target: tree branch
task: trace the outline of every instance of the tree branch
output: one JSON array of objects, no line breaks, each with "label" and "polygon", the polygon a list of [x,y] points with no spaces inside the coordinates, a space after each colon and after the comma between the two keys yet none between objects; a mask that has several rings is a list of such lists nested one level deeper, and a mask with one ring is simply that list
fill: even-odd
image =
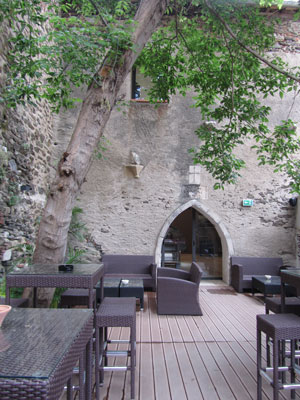
[{"label": "tree branch", "polygon": [[[180,31],[182,30],[178,30],[179,35],[182,39],[186,47],[186,48],[191,55],[194,56],[194,53],[192,49],[191,50],[182,32]],[[195,59],[194,59],[197,65],[199,70],[200,70],[203,74],[204,72],[201,68],[198,62],[196,56]]]},{"label": "tree branch", "polygon": [[267,65],[279,73],[284,75],[293,80],[299,83],[300,83],[300,77],[299,77],[281,69],[271,62],[269,61],[254,50],[246,45],[241,41],[239,39],[231,29],[230,27],[222,17],[213,7],[209,1],[210,0],[204,0],[205,5],[206,5],[209,10],[222,24],[231,37],[235,40],[236,40],[239,45],[248,52],[255,56],[257,58],[263,63]]},{"label": "tree branch", "polygon": [[290,115],[294,107],[295,101],[297,96],[299,95],[300,91],[299,89],[298,91],[296,91],[294,96],[293,99],[290,109],[288,113],[287,118],[288,120],[290,117]]},{"label": "tree branch", "polygon": [[223,33],[224,40],[230,56],[231,60],[231,91],[232,111],[230,119],[230,123],[231,122],[233,111],[234,113],[234,58],[230,48],[230,46],[227,39],[225,35]]},{"label": "tree branch", "polygon": [[108,28],[108,24],[107,23],[103,17],[100,10],[99,9],[97,5],[93,0],[89,0],[91,4],[92,4],[95,9],[97,13],[101,19],[103,23],[106,27],[107,28]]}]

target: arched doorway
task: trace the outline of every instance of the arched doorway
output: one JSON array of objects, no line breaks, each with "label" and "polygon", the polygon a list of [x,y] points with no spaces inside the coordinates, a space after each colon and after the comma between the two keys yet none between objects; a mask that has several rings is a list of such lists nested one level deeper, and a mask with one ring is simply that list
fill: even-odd
[{"label": "arched doorway", "polygon": [[158,267],[165,262],[163,252],[167,240],[171,233],[176,237],[177,234],[178,251],[180,252],[180,260],[172,266],[184,267],[190,265],[192,258],[199,262],[205,262],[205,268],[207,271],[207,277],[215,277],[222,278],[227,284],[230,281],[229,262],[230,257],[233,253],[233,247],[231,238],[224,224],[219,216],[208,208],[196,200],[192,200],[181,206],[171,214],[164,224],[158,237],[155,256]]},{"label": "arched doorway", "polygon": [[192,261],[198,262],[204,271],[203,278],[222,279],[222,247],[220,238],[213,224],[202,214],[190,207],[177,216],[169,227],[163,242],[162,249],[162,256],[161,267],[165,266],[189,270]]}]

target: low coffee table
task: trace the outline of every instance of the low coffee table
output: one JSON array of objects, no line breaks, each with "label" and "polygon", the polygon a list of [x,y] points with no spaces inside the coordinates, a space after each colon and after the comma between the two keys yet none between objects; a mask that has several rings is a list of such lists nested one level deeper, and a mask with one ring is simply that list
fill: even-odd
[{"label": "low coffee table", "polygon": [[271,276],[269,279],[265,276],[254,276],[256,277],[252,277],[252,294],[254,297],[254,293],[255,289],[260,292],[263,293],[264,297],[264,302],[267,295],[281,294],[281,280],[280,276]]},{"label": "low coffee table", "polygon": [[[120,295],[120,285],[121,279],[119,278],[104,278],[103,282],[104,296],[105,297],[119,297]],[[101,297],[101,288],[99,282],[96,286],[96,295],[97,303],[100,303]]]},{"label": "low coffee table", "polygon": [[143,310],[144,306],[144,290],[143,279],[131,279],[125,280],[121,280],[120,287],[120,297],[135,297],[139,299],[140,301],[140,309]]}]

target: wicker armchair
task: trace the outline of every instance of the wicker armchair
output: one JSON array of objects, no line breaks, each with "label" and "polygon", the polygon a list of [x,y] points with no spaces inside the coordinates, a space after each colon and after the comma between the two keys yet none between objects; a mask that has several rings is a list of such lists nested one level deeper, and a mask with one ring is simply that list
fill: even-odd
[{"label": "wicker armchair", "polygon": [[199,287],[201,278],[203,271],[197,263],[193,262],[191,268],[190,273],[182,270],[170,268],[157,268],[157,314],[186,315],[202,315],[202,313],[199,302]]}]

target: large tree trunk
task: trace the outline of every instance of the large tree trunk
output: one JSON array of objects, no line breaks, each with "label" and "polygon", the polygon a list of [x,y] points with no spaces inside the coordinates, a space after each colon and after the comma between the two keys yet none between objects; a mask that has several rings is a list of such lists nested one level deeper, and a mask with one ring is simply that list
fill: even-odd
[{"label": "large tree trunk", "polygon": [[54,181],[52,185],[40,224],[33,261],[46,264],[63,262],[66,250],[68,232],[75,198],[85,178],[90,167],[95,149],[103,132],[110,115],[120,88],[138,56],[161,20],[169,0],[143,0],[138,8],[135,18],[137,25],[132,39],[133,43],[133,50],[126,50],[115,66],[104,65],[98,72],[102,79],[102,85],[92,84],[88,90],[85,98],[70,142],[59,163]]}]

